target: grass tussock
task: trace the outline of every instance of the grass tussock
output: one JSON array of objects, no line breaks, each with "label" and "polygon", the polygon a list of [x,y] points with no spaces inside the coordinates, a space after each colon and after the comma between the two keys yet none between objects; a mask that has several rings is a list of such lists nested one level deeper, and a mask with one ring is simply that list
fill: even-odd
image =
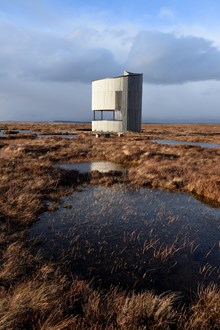
[{"label": "grass tussock", "polygon": [[176,321],[177,316],[177,312],[173,308],[173,304],[177,297],[173,294],[165,294],[162,296],[157,296],[150,292],[148,292],[141,294],[134,294],[125,298],[121,310],[117,319],[120,326],[124,329],[142,329],[146,328],[153,329],[170,329]]},{"label": "grass tussock", "polygon": [[191,328],[198,328],[203,329],[217,327],[215,328],[220,328],[220,292],[219,287],[218,289],[216,285],[214,285],[207,288],[203,288],[199,290],[198,295],[198,301],[192,307],[192,316],[190,320],[190,324]]},{"label": "grass tussock", "polygon": [[30,252],[30,248],[27,244],[23,243],[19,240],[17,240],[9,244],[3,249],[1,258],[2,264],[0,271],[0,284],[4,287],[10,287],[14,283],[16,283],[25,278],[29,276],[34,271],[37,266],[41,256],[38,255],[34,257]]},{"label": "grass tussock", "polygon": [[119,329],[123,330],[128,329],[188,329],[219,329],[220,323],[219,291],[216,286],[211,285],[205,288],[201,288],[197,296],[197,300],[187,308],[180,307],[178,303],[179,299],[178,295],[171,293],[166,293],[162,295],[156,295],[149,291],[137,294],[134,293],[130,294],[113,289],[106,293],[99,291],[93,289],[90,284],[77,278],[71,278],[63,275],[61,271],[52,265],[46,265],[39,270],[35,277],[16,285],[8,290],[1,290],[0,295],[0,329],[49,329],[53,330],[58,329]]}]

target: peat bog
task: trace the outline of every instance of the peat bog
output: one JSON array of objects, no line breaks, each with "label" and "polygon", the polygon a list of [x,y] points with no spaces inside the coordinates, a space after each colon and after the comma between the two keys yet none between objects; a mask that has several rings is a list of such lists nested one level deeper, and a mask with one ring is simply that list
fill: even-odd
[{"label": "peat bog", "polygon": [[[90,130],[90,124],[34,123],[1,123],[0,131],[10,133],[0,137],[0,226],[1,265],[0,272],[0,329],[179,329],[220,329],[220,292],[219,288],[220,242],[219,232],[220,220],[220,148],[204,148],[192,145],[172,145],[156,144],[153,140],[171,140],[203,143],[220,144],[220,125],[143,125],[141,133],[126,133],[121,137],[114,136],[96,139]],[[42,140],[35,132],[51,135]],[[193,195],[211,204],[207,206],[195,199]],[[74,135],[78,138],[61,138],[56,135]],[[97,167],[100,162],[108,168],[104,171]],[[112,163],[118,165],[109,168]]]}]

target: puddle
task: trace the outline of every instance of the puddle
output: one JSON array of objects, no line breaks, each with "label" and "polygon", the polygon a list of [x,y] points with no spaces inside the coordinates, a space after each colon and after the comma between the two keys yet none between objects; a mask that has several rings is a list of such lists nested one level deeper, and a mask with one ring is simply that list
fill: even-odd
[{"label": "puddle", "polygon": [[43,138],[52,137],[56,137],[68,139],[73,139],[77,138],[77,137],[76,133],[75,135],[70,135],[54,134],[38,134],[38,137]]},{"label": "puddle", "polygon": [[10,133],[4,133],[4,131],[0,131],[0,136],[4,136],[5,137],[13,135],[17,135],[18,139],[19,138],[19,134],[34,134],[41,138],[54,137],[56,137],[68,139],[73,139],[77,138],[77,134],[72,135],[74,134],[69,135],[65,134],[41,134],[41,133],[37,131],[27,130],[23,129],[25,130],[11,130]]},{"label": "puddle", "polygon": [[27,133],[30,134],[38,134],[38,133],[31,130],[22,129],[17,131],[20,133],[27,134]]},{"label": "puddle", "polygon": [[110,171],[119,171],[125,173],[126,171],[126,169],[119,164],[111,162],[105,161],[99,161],[95,162],[89,162],[79,163],[63,164],[59,164],[59,166],[61,169],[70,170],[76,170],[80,172],[81,173],[87,173],[93,171],[98,171],[102,173],[106,173]]},{"label": "puddle", "polygon": [[138,290],[152,289],[159,293],[169,290],[187,292],[196,288],[199,283],[212,282],[218,281],[220,262],[220,251],[219,247],[220,235],[220,210],[202,204],[191,196],[181,193],[173,193],[144,188],[134,189],[128,188],[124,185],[116,185],[112,187],[92,186],[85,185],[72,196],[66,198],[56,212],[45,212],[33,227],[30,233],[31,237],[40,240],[39,248],[47,259],[57,260],[62,257],[69,266],[72,272],[87,280],[93,279],[93,284],[108,288],[112,285],[117,285],[124,289],[134,289]]},{"label": "puddle", "polygon": [[29,130],[10,130],[8,133],[7,130],[2,130],[4,131],[0,131],[0,136],[6,137],[10,137],[11,136],[19,138],[20,136],[24,134],[25,135],[30,134],[39,135],[39,132],[37,132]]},{"label": "puddle", "polygon": [[174,145],[185,145],[198,146],[204,148],[220,148],[220,144],[205,143],[201,142],[190,142],[184,141],[168,140],[164,140],[156,139],[151,141],[155,142],[159,144]]},{"label": "puddle", "polygon": [[0,136],[6,136],[3,132],[3,130],[0,130]]}]

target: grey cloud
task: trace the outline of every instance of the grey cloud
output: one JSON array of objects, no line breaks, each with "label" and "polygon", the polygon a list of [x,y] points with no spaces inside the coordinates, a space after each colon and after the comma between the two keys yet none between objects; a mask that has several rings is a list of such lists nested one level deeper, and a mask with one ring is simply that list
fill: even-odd
[{"label": "grey cloud", "polygon": [[0,80],[0,116],[1,120],[80,120],[91,120],[92,115],[91,110],[91,87],[87,84],[82,83],[68,84],[59,83],[53,84],[47,82],[37,81],[23,81],[21,84],[21,80],[15,78],[13,81],[1,82]]},{"label": "grey cloud", "polygon": [[203,81],[199,82],[191,82],[180,85],[181,84],[173,85],[168,85],[144,84],[143,101],[143,121],[148,122],[164,122],[171,123],[177,122],[212,123],[220,123],[219,101],[220,83],[219,81]]},{"label": "grey cloud", "polygon": [[66,48],[66,42],[61,38],[51,33],[45,33],[34,31],[30,31],[26,28],[16,28],[12,23],[4,22],[0,22],[0,67],[4,69],[10,75],[15,76],[20,73],[26,73],[35,67],[37,63],[40,63],[45,60],[49,54],[54,54]]},{"label": "grey cloud", "polygon": [[167,33],[148,31],[140,32],[135,39],[127,60],[126,62],[126,66],[129,70],[134,71],[143,72],[145,81],[154,84],[174,84],[183,83],[191,81],[220,80],[220,50],[213,46],[212,42],[206,39],[190,36],[185,36],[177,37],[172,33]]},{"label": "grey cloud", "polygon": [[48,62],[37,66],[31,72],[27,72],[27,76],[37,77],[41,80],[46,81],[60,81],[64,82],[79,81],[88,83],[95,79],[103,78],[109,75],[109,76],[116,75],[122,70],[117,63],[114,58],[111,52],[105,49],[90,49],[84,51],[76,56],[72,53],[64,54],[61,58],[57,58],[52,56],[46,61]]},{"label": "grey cloud", "polygon": [[[126,61],[119,63],[115,58],[112,52],[107,47],[102,47],[101,36],[95,29],[81,28],[76,29],[68,35],[64,36],[48,31],[42,31],[23,29],[19,29],[11,23],[3,21],[0,25],[0,67],[9,76],[16,76],[24,80],[40,81],[63,82],[83,82],[88,83],[95,79],[121,74],[125,70],[137,72],[143,72],[145,82],[156,84],[177,84],[192,81],[220,80],[220,50],[213,46],[212,42],[204,38],[199,38],[191,36],[186,36],[176,37],[174,33],[166,33],[150,31],[142,31],[136,36],[134,40]],[[4,79],[4,75],[0,75],[0,79]],[[120,41],[121,36],[118,36]]]},{"label": "grey cloud", "polygon": [[64,82],[72,82],[77,81],[86,82],[91,82],[91,80],[101,78],[107,75],[116,75],[123,70],[115,59],[111,51],[107,49],[99,47],[94,48],[89,41],[94,34],[94,30],[90,33],[87,29],[80,32],[80,36],[83,32],[85,35],[83,41],[77,34],[77,38],[56,35],[50,32],[30,31],[23,29],[18,29],[9,23],[0,23],[0,66],[4,68],[9,75],[16,76],[25,79],[45,81]]},{"label": "grey cloud", "polygon": [[0,71],[0,81],[2,79],[6,80],[8,77],[8,76],[7,72],[3,71]]},{"label": "grey cloud", "polygon": [[[43,30],[24,27],[19,28],[12,22],[0,22],[0,112],[1,120],[91,120],[91,81],[109,76],[119,75],[125,70],[144,73],[144,80],[151,84],[144,84],[143,111],[143,119],[147,121],[171,121],[180,120],[185,121],[190,118],[219,121],[220,59],[220,51],[212,45],[211,41],[203,38],[189,37],[177,37],[172,33],[167,33],[144,31],[134,38],[127,60],[122,62],[117,61],[114,55],[120,47],[127,54],[128,44],[124,47],[123,40],[127,39],[124,30],[112,37],[107,36],[104,43],[102,38],[103,34],[99,34],[96,30],[80,29],[71,34],[66,35],[48,30]],[[105,33],[114,35],[114,31],[106,29]]]}]

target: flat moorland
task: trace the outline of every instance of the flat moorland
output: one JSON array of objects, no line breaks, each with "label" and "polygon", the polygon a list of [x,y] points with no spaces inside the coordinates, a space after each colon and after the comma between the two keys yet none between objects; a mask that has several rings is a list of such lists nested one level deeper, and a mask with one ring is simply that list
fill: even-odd
[{"label": "flat moorland", "polygon": [[[115,173],[105,174],[94,172],[87,174],[81,174],[76,171],[65,171],[56,165],[60,163],[82,162],[102,160],[116,162],[127,168],[126,183],[133,186],[143,186],[191,193],[203,201],[216,206],[220,206],[220,148],[203,148],[199,146],[158,144],[152,140],[178,140],[192,142],[200,142],[220,144],[220,125],[169,125],[143,124],[141,133],[126,132],[121,138],[113,134],[108,138],[97,138],[92,134],[90,124],[60,123],[43,123],[1,122],[0,127],[1,131],[0,140],[0,247],[1,265],[0,272],[0,329],[146,329],[220,329],[220,293],[218,285],[212,283],[199,287],[192,295],[191,301],[185,306],[181,301],[181,295],[170,292],[156,294],[152,291],[136,292],[126,291],[113,287],[108,291],[97,288],[68,271],[68,266],[60,261],[53,263],[45,260],[41,254],[32,252],[37,243],[28,239],[27,233],[40,214],[45,211],[52,211],[60,202],[61,197],[69,195],[83,182],[110,186],[125,179]],[[73,138],[61,138],[69,135]]]}]

